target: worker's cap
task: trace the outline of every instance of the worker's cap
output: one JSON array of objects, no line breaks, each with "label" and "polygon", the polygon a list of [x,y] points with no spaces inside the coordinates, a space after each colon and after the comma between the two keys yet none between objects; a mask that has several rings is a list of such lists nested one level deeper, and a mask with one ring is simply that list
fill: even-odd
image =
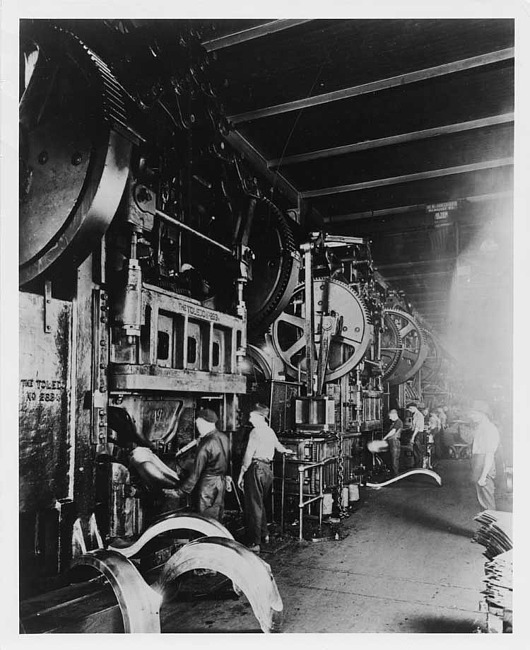
[{"label": "worker's cap", "polygon": [[411,402],[406,405],[407,410],[408,409],[412,408],[410,407],[416,407],[416,408],[419,406],[415,403],[413,403]]},{"label": "worker's cap", "polygon": [[217,415],[213,410],[209,409],[200,409],[196,416],[196,419],[202,419],[206,421],[214,424],[218,422],[218,417]]},{"label": "worker's cap", "polygon": [[260,415],[265,418],[269,418],[269,409],[267,406],[260,404],[255,404],[252,408],[250,412],[252,413],[256,413]]},{"label": "worker's cap", "polygon": [[489,416],[491,413],[489,405],[485,401],[481,400],[476,400],[472,402],[471,410],[474,411],[479,412]]}]

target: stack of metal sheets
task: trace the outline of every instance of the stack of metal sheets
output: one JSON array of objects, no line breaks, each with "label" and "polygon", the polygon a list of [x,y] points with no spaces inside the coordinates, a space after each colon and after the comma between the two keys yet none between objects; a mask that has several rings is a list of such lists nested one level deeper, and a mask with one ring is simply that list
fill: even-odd
[{"label": "stack of metal sheets", "polygon": [[491,510],[486,510],[474,517],[475,521],[479,523],[480,527],[476,535],[476,541],[486,548],[484,555],[490,560],[502,553],[513,549],[512,534],[512,514],[507,512]]},{"label": "stack of metal sheets", "polygon": [[496,557],[485,564],[485,583],[486,587],[483,592],[488,605],[504,610],[512,610],[513,577],[512,550],[510,550],[496,556]]}]

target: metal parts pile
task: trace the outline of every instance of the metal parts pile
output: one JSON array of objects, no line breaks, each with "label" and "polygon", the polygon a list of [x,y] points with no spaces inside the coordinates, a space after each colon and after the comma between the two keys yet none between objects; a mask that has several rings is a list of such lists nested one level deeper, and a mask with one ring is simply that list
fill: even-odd
[{"label": "metal parts pile", "polygon": [[512,535],[512,513],[501,511],[485,510],[473,518],[481,525],[476,535],[477,542],[486,548],[484,555],[490,560],[500,554],[513,548]]}]

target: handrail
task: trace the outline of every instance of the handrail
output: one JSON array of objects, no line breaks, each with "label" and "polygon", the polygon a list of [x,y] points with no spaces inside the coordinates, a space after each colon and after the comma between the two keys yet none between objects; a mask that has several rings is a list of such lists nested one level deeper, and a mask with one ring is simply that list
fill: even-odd
[{"label": "handrail", "polygon": [[[319,525],[321,528],[323,513],[323,469],[326,464],[337,459],[338,458],[334,456],[318,462],[309,464],[302,464],[298,466],[299,478],[299,541],[303,541],[303,508],[316,501],[319,501]],[[311,498],[304,502],[303,493],[303,474],[309,470],[318,468],[319,474],[319,494]]]}]

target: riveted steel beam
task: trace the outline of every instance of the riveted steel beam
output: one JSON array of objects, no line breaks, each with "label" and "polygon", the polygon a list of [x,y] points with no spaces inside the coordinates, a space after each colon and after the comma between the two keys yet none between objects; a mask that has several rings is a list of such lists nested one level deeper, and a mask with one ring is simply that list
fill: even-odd
[{"label": "riveted steel beam", "polygon": [[242,123],[308,108],[367,94],[373,93],[410,84],[489,65],[512,59],[514,55],[514,48],[507,48],[480,55],[436,66],[370,82],[363,84],[289,102],[229,116],[229,120],[234,124]]},{"label": "riveted steel beam", "polygon": [[302,163],[370,150],[438,137],[456,133],[510,123],[514,122],[514,113],[512,112],[475,120],[450,124],[406,133],[329,148],[284,157],[268,161],[267,165],[271,169],[275,169],[289,165]]},{"label": "riveted steel beam", "polygon": [[[376,210],[372,210],[346,214],[330,215],[324,217],[324,221],[331,224],[347,222],[409,213],[417,213],[424,217],[427,208],[427,204],[412,204],[414,205],[398,206]],[[464,206],[467,202],[473,204],[504,199],[513,198],[513,192],[509,191],[499,192],[473,196],[469,196],[455,199]]]},{"label": "riveted steel beam", "polygon": [[223,49],[282,31],[310,22],[310,19],[281,19],[267,22],[248,29],[205,41],[201,45],[209,52]]},{"label": "riveted steel beam", "polygon": [[447,168],[432,170],[399,176],[379,179],[357,183],[306,191],[301,193],[302,198],[315,198],[325,196],[358,191],[369,189],[401,184],[430,179],[444,177],[452,175],[468,173],[513,165],[513,157],[498,159]]}]

